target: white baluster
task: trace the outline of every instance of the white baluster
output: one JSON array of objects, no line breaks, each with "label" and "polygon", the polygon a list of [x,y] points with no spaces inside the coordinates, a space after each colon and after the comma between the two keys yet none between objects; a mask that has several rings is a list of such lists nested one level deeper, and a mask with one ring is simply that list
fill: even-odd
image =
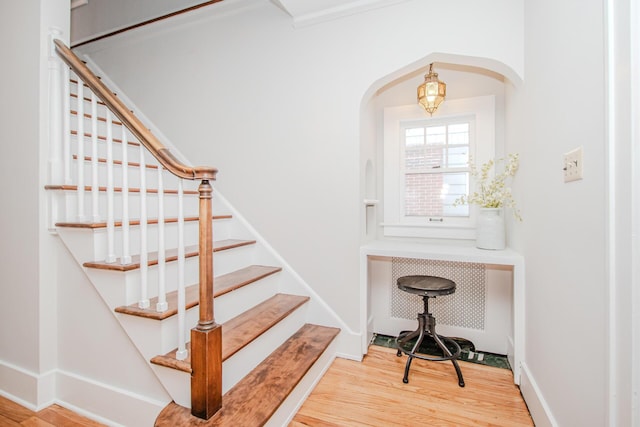
[{"label": "white baluster", "polygon": [[[64,160],[62,155],[63,147],[63,137],[61,128],[64,114],[69,114],[68,110],[64,111],[62,97],[63,89],[61,80],[62,68],[66,68],[58,57],[53,40],[61,35],[61,31],[55,28],[51,28],[49,42],[50,53],[48,58],[49,70],[49,149],[50,153],[49,162],[49,184],[58,184],[64,182]],[[49,193],[48,198],[49,209],[48,222],[48,229],[52,232],[56,230],[56,224],[58,217],[58,199]]]},{"label": "white baluster", "polygon": [[70,101],[70,71],[66,64],[63,68],[63,77],[62,85],[63,91],[62,95],[63,111],[63,119],[62,121],[63,127],[62,131],[63,135],[63,147],[64,169],[64,183],[68,185],[72,185],[71,168],[71,145],[70,120],[71,116]]},{"label": "white baluster", "polygon": [[[92,91],[91,96],[91,144],[92,148],[91,163],[92,182],[91,187],[93,221],[98,222],[100,218],[99,205],[99,181],[98,174],[99,170],[98,161],[98,123],[97,100],[96,96]],[[84,117],[78,116],[78,120],[84,120]],[[80,159],[78,160],[84,163],[84,159]]]},{"label": "white baluster", "polygon": [[[61,127],[63,119],[64,110],[62,108],[62,82],[61,84],[62,65],[55,50],[55,45],[53,41],[56,37],[60,37],[61,31],[55,28],[51,28],[49,40],[50,44],[50,50],[48,58],[49,72],[49,146],[50,153],[49,162],[49,184],[58,184],[63,182],[62,147],[62,132]],[[70,113],[67,110],[66,114]]]},{"label": "white baluster", "polygon": [[79,118],[84,116],[84,84],[78,76],[77,81],[77,218],[79,222],[83,222],[87,220],[87,217],[85,213],[84,194],[85,189],[84,178],[84,121]]},{"label": "white baluster", "polygon": [[123,250],[121,260],[122,265],[131,263],[132,259],[130,252],[129,208],[128,201],[129,197],[128,178],[128,140],[126,127],[122,123],[121,127],[122,129],[122,232]]},{"label": "white baluster", "polygon": [[139,154],[140,190],[139,196],[140,198],[140,275],[141,279],[140,286],[140,299],[138,303],[138,307],[144,309],[149,308],[150,304],[148,296],[148,261],[147,226],[147,212],[146,197],[147,193],[146,186],[146,175],[145,152],[144,146],[140,143]]},{"label": "white baluster", "polygon": [[177,293],[178,315],[178,349],[176,355],[176,360],[183,360],[187,357],[188,353],[186,349],[186,340],[185,336],[186,332],[185,321],[185,259],[184,234],[184,222],[183,199],[183,178],[178,179],[178,261],[178,284]]},{"label": "white baluster", "polygon": [[165,248],[165,232],[164,209],[164,194],[163,173],[163,169],[162,165],[158,164],[158,238],[158,301],[156,307],[156,312],[165,312],[168,308],[168,304],[166,300]]},{"label": "white baluster", "polygon": [[107,171],[107,184],[106,188],[107,198],[107,250],[106,263],[112,263],[116,261],[115,248],[115,230],[114,207],[114,190],[113,167],[113,132],[112,115],[111,111],[107,109],[106,116],[106,134],[107,157],[106,161]]}]

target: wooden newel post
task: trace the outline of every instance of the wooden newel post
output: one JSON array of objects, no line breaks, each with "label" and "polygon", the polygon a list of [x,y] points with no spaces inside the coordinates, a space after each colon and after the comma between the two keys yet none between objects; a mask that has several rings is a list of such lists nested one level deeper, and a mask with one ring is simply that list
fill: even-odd
[{"label": "wooden newel post", "polygon": [[208,180],[203,180],[199,188],[200,197],[199,206],[199,321],[197,326],[191,330],[191,366],[192,370],[191,385],[191,391],[192,415],[204,419],[208,419],[216,413],[222,406],[222,353],[221,349],[222,337],[222,326],[215,323],[213,304],[213,247],[212,224],[212,188]]}]

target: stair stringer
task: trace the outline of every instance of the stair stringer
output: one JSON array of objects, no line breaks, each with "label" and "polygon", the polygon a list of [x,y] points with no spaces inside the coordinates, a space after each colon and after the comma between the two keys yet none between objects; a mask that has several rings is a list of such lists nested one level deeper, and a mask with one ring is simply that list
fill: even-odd
[{"label": "stair stringer", "polygon": [[[166,353],[176,346],[177,319],[173,317],[160,321],[121,314],[114,311],[116,307],[133,303],[139,298],[137,287],[139,276],[139,270],[124,272],[87,268],[82,267],[86,275],[141,355],[148,361],[156,355]],[[223,392],[227,391],[308,321],[309,301],[223,363]],[[280,272],[232,292],[218,297],[214,302],[216,321],[221,324],[278,292],[283,287]],[[79,265],[91,260],[91,249],[95,249],[95,238],[101,234],[92,229],[60,227],[59,235]],[[150,364],[152,369],[167,392],[177,404],[190,407],[190,377],[188,373]],[[287,407],[297,408],[310,391],[308,384],[315,384],[320,377],[314,377],[300,384],[306,384],[307,389],[301,391],[299,385],[288,399]],[[236,256],[248,258],[252,261],[267,261],[263,250],[248,248],[237,248]],[[197,324],[198,306],[187,311],[187,325]],[[243,238],[248,235],[231,226],[229,234],[243,234]],[[310,370],[322,374],[328,365],[320,369]],[[336,356],[332,354],[326,360],[332,360]],[[197,265],[197,257],[190,261]],[[155,269],[151,266],[150,273]]]}]

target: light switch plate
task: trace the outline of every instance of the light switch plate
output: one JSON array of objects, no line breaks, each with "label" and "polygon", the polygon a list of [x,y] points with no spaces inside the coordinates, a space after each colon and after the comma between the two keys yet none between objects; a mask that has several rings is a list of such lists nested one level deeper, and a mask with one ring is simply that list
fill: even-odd
[{"label": "light switch plate", "polygon": [[564,160],[563,165],[564,179],[564,183],[579,180],[583,178],[583,150],[581,146],[577,148],[564,154],[563,158]]}]

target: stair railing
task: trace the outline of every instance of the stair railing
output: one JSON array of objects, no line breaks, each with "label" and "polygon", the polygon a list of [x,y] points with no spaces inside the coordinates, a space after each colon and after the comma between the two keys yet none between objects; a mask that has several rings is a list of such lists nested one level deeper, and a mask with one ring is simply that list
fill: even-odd
[{"label": "stair railing", "polygon": [[[100,220],[100,192],[106,192],[106,210],[107,246],[105,259],[107,263],[126,265],[131,264],[129,186],[128,166],[133,164],[129,159],[129,146],[139,146],[140,242],[140,284],[138,305],[142,310],[149,307],[147,240],[149,219],[147,213],[147,169],[157,168],[158,184],[157,194],[158,200],[158,301],[154,310],[161,312],[167,310],[165,263],[164,169],[177,178],[178,214],[178,252],[177,256],[178,272],[178,346],[177,359],[184,359],[187,355],[185,335],[185,298],[184,195],[183,180],[199,181],[199,321],[191,331],[191,411],[194,416],[208,419],[220,409],[222,397],[221,327],[214,320],[213,297],[212,188],[209,181],[216,179],[217,169],[210,167],[194,167],[186,165],[176,158],[64,43],[54,38],[50,60],[52,120],[51,157],[51,188],[73,188],[71,137],[71,115],[75,114],[77,122],[76,133],[77,146],[75,158],[77,167],[75,172],[76,200],[74,208],[76,222],[96,222]],[[122,251],[118,261],[115,246],[115,193],[119,193],[122,229]],[[122,165],[121,189],[114,186],[114,165],[118,163]],[[99,181],[99,163],[106,163],[106,186],[101,187]],[[106,146],[106,159],[99,160],[99,145],[102,141]],[[113,146],[118,143],[122,148],[121,159],[115,160]],[[90,204],[91,214],[86,214],[85,194],[88,190],[91,196]],[[107,108],[103,124],[98,117],[98,106]],[[84,147],[87,137],[90,142],[91,156],[85,156]],[[85,169],[86,162],[90,162],[90,176],[86,184]],[[150,166],[145,159],[146,152],[150,154],[156,164]],[[76,112],[71,109],[70,97],[76,97]],[[107,136],[99,138],[97,130],[103,126]],[[88,118],[91,132],[85,132],[85,122]],[[55,60],[64,62],[67,66],[55,63]],[[113,133],[118,127],[121,131],[119,135]],[[84,111],[88,102],[90,113]],[[69,88],[75,84],[75,93]]]}]

